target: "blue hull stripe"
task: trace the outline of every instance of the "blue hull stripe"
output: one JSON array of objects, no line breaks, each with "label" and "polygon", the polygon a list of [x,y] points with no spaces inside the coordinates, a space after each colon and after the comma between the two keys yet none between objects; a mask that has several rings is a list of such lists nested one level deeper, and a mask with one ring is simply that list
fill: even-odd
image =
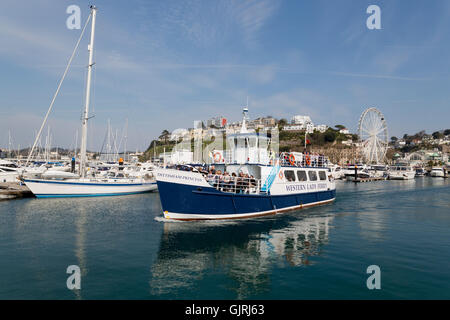
[{"label": "blue hull stripe", "polygon": [[226,215],[252,213],[279,210],[285,208],[310,204],[323,201],[331,200],[335,198],[335,190],[324,191],[311,193],[294,194],[284,195],[269,195],[265,194],[261,195],[237,194],[221,192],[211,187],[201,187],[158,181],[157,183],[163,210],[174,213],[214,215]]},{"label": "blue hull stripe", "polygon": [[54,194],[40,194],[34,195],[38,198],[54,198],[75,197],[92,197],[113,196],[128,195],[146,193],[152,191],[140,191],[142,192],[137,192],[117,193],[113,193],[93,194],[60,194],[62,195]]}]

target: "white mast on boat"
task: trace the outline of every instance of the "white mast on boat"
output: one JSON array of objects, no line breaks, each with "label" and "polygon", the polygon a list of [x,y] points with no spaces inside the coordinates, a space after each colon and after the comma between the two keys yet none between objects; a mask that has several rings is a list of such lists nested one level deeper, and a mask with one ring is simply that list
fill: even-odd
[{"label": "white mast on boat", "polygon": [[28,165],[31,159],[36,146],[39,141],[39,152],[40,154],[41,142],[41,134],[49,116],[60,90],[63,82],[67,74],[73,59],[80,43],[81,39],[82,39],[86,28],[90,20],[92,13],[93,12],[89,15],[80,35],[80,36],[70,57],[67,65],[62,77],[59,82],[55,93],[52,99],[49,107],[38,132],[37,132],[35,140],[28,154],[27,160],[25,165]]},{"label": "white mast on boat", "polygon": [[81,138],[80,161],[80,173],[81,177],[85,177],[86,170],[87,155],[86,157],[87,141],[87,127],[89,116],[90,94],[91,78],[92,72],[92,68],[94,64],[93,59],[94,43],[95,29],[96,13],[97,9],[95,6],[91,6],[91,16],[92,20],[91,25],[91,33],[90,42],[88,47],[89,55],[89,60],[87,78],[87,86],[85,104],[85,109],[82,118],[82,134]]}]

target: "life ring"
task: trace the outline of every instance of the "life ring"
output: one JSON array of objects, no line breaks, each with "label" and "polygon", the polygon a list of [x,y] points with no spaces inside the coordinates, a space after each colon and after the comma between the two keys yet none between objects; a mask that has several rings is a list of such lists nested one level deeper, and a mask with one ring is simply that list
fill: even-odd
[{"label": "life ring", "polygon": [[280,170],[279,174],[279,178],[282,179],[283,179],[284,176],[283,171]]},{"label": "life ring", "polygon": [[[215,152],[213,157],[215,162],[221,162],[222,158],[222,156],[219,152]],[[218,159],[217,157],[218,155]]]},{"label": "life ring", "polygon": [[290,164],[293,166],[295,165],[295,156],[292,154],[290,154],[289,159]]},{"label": "life ring", "polygon": [[309,167],[310,163],[310,157],[307,153],[305,156],[306,165],[307,164]]}]

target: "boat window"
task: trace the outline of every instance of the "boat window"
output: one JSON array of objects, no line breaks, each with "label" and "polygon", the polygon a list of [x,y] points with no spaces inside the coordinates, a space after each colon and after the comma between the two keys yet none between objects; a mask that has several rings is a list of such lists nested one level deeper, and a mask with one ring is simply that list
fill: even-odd
[{"label": "boat window", "polygon": [[292,182],[296,180],[295,178],[295,174],[293,170],[285,170],[284,172],[285,178],[286,176],[287,181]]},{"label": "boat window", "polygon": [[320,180],[326,180],[326,175],[325,171],[319,171],[319,176]]},{"label": "boat window", "polygon": [[303,170],[298,170],[297,173],[298,181],[307,181],[307,176],[305,171]]},{"label": "boat window", "polygon": [[315,171],[308,171],[309,179],[311,181],[317,181],[317,175]]},{"label": "boat window", "polygon": [[122,173],[118,173],[116,176],[116,178],[124,178],[124,175]]}]

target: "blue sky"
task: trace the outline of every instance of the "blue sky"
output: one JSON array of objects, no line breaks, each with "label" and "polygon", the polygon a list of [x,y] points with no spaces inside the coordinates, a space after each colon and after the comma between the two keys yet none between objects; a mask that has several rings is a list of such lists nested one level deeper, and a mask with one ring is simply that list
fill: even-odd
[{"label": "blue sky", "polygon": [[[310,115],[314,123],[331,125],[343,124],[355,132],[359,117],[365,108],[375,106],[383,112],[387,120],[390,136],[425,130],[429,133],[450,127],[449,89],[450,73],[450,1],[442,0],[422,1],[391,1],[263,0],[113,1],[99,0],[94,3],[99,8],[97,18],[93,105],[94,118],[90,121],[88,149],[99,149],[104,139],[108,118],[120,137],[128,118],[128,146],[130,150],[144,149],[162,130],[193,127],[193,120],[204,120],[217,115],[222,115],[233,121],[241,119],[241,106],[249,96],[250,118],[269,115],[288,118],[297,114]],[[82,25],[87,18],[90,1],[17,1],[1,0],[0,27],[0,146],[7,146],[9,129],[15,146],[27,147],[32,143],[80,32],[66,28],[66,8],[74,3],[80,6]],[[75,142],[75,135],[80,123],[87,58],[88,37],[84,38],[49,120],[53,146],[72,147]],[[381,8],[381,30],[370,30],[366,28],[367,6],[375,4]]]}]

